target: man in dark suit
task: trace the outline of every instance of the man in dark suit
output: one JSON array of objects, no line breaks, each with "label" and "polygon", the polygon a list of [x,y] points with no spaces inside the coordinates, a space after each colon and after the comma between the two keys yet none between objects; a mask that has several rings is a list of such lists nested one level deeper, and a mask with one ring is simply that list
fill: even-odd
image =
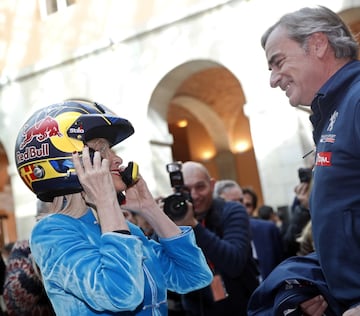
[{"label": "man in dark suit", "polygon": [[[283,251],[282,242],[279,229],[273,222],[252,217],[250,217],[250,226],[252,234],[252,239],[254,247],[253,250],[253,256],[257,259],[262,279],[265,279],[269,274],[283,259]],[[214,197],[220,197],[227,201],[236,201],[243,204],[243,193],[241,188],[238,183],[232,180],[220,180],[216,182],[214,192]]]}]

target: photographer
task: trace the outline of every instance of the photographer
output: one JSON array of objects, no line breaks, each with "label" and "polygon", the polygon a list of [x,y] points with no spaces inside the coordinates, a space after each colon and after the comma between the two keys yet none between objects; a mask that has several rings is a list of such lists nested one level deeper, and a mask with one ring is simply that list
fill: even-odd
[{"label": "photographer", "polygon": [[214,275],[214,279],[211,285],[201,289],[182,296],[183,306],[188,316],[222,316],[245,315],[248,301],[253,291],[258,285],[258,272],[256,264],[252,258],[249,219],[244,207],[238,202],[226,202],[221,199],[213,199],[213,195],[215,180],[211,178],[206,168],[200,163],[189,161],[183,164],[184,190],[190,193],[194,211],[188,211],[185,217],[176,221],[178,225],[191,225],[194,230],[197,244],[202,250]]}]

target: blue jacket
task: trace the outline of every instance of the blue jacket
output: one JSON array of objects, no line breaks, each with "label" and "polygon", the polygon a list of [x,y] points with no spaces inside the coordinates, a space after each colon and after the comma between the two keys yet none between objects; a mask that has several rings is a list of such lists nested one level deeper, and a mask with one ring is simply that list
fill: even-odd
[{"label": "blue jacket", "polygon": [[265,279],[269,274],[284,258],[282,241],[279,228],[271,221],[254,218],[250,218],[250,224],[252,235],[252,240],[253,240],[259,264],[260,274],[261,272],[262,279]]},{"label": "blue jacket", "polygon": [[204,253],[215,274],[221,275],[229,297],[214,303],[210,287],[187,294],[183,298],[184,307],[191,315],[222,316],[246,315],[246,310],[249,299],[254,290],[258,285],[258,273],[257,266],[253,259],[251,250],[249,218],[244,207],[239,202],[226,202],[220,199],[215,199],[211,208],[208,212],[204,220],[205,227],[199,223],[194,229],[197,243]]},{"label": "blue jacket", "polygon": [[344,309],[334,298],[330,293],[320,267],[315,252],[306,256],[291,257],[285,260],[276,267],[268,277],[260,285],[253,294],[249,303],[248,312],[247,316],[302,316],[303,314],[299,308],[299,304],[320,294],[324,296],[329,305],[324,315],[331,316],[341,316],[344,311]]},{"label": "blue jacket", "polygon": [[318,93],[311,106],[313,113],[311,119],[314,129],[313,134],[316,145],[316,159],[313,177],[313,184],[310,204],[311,216],[313,223],[313,235],[315,246],[323,272],[331,293],[339,300],[348,306],[360,304],[360,163],[360,61],[354,61],[347,64],[330,78]]},{"label": "blue jacket", "polygon": [[102,233],[90,209],[83,217],[77,219],[61,214],[52,214],[40,220],[35,226],[31,234],[30,245],[32,253],[41,270],[45,287],[57,315],[74,315],[78,316],[101,315],[167,315],[167,302],[166,293],[167,289],[183,293],[206,286],[211,282],[212,276],[201,250],[195,245],[195,239],[192,229],[188,227],[181,227],[182,234],[172,238],[161,239],[157,242],[147,239],[138,227],[129,223],[132,235],[127,235],[116,233]]}]

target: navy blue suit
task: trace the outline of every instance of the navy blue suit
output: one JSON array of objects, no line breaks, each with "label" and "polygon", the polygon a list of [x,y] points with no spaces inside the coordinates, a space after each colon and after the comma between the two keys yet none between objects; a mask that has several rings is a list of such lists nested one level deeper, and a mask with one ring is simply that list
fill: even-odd
[{"label": "navy blue suit", "polygon": [[281,236],[278,227],[272,222],[265,220],[254,218],[250,218],[250,226],[252,234],[252,239],[254,243],[255,249],[257,254],[259,267],[262,279],[265,279],[276,266],[284,259],[283,254],[283,249]]}]

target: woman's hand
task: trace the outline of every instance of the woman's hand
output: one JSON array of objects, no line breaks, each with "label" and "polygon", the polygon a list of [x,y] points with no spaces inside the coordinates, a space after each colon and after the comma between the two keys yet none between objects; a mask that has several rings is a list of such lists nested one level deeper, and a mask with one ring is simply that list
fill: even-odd
[{"label": "woman's hand", "polygon": [[146,210],[151,208],[158,207],[158,205],[149,190],[146,183],[140,174],[137,182],[126,189],[125,194],[126,194],[126,198],[125,202],[122,206],[122,208],[133,211],[140,214],[146,212]]},{"label": "woman's hand", "polygon": [[122,206],[122,208],[128,209],[140,214],[150,225],[154,230],[159,237],[170,237],[178,235],[181,233],[180,229],[170,219],[163,211],[150,192],[144,179],[139,175],[139,180],[133,185],[127,188],[125,194],[126,194],[126,198],[125,202]]},{"label": "woman's hand", "polygon": [[101,159],[100,152],[96,151],[92,161],[89,154],[89,149],[86,145],[83,150],[83,154],[81,158],[78,153],[73,153],[73,161],[80,182],[84,190],[85,194],[84,198],[86,203],[90,205],[96,210],[102,232],[109,232],[119,230],[127,230],[129,229],[122,211],[118,202],[116,193],[109,166],[109,161],[106,159]]},{"label": "woman's hand", "polygon": [[111,199],[117,196],[116,194],[111,175],[109,167],[109,161],[106,159],[101,160],[100,152],[95,151],[94,156],[92,161],[89,154],[89,150],[88,146],[84,146],[81,158],[78,153],[73,153],[73,160],[77,175],[82,186],[90,202],[96,205],[97,200],[102,199]]}]

